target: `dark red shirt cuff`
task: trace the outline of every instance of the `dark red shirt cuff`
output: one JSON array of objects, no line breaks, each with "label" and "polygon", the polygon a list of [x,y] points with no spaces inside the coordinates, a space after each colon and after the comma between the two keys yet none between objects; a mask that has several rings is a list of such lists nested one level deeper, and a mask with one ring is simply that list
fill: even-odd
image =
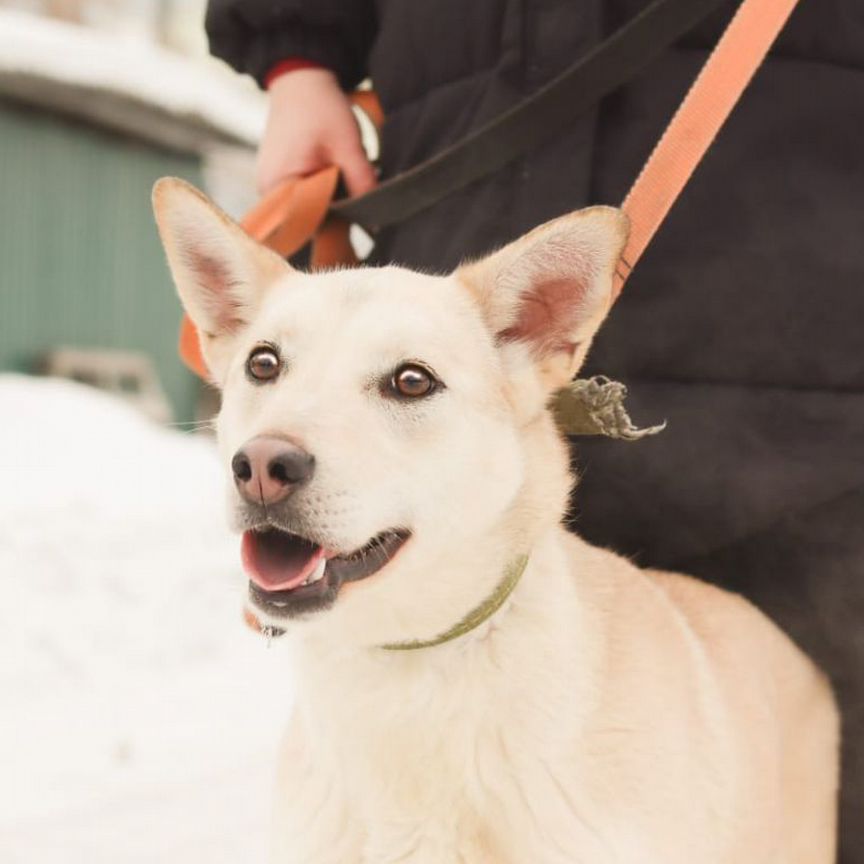
[{"label": "dark red shirt cuff", "polygon": [[274,65],[266,75],[264,79],[265,88],[268,89],[277,78],[283,75],[300,69],[313,68],[324,68],[320,63],[302,58],[287,58]]}]

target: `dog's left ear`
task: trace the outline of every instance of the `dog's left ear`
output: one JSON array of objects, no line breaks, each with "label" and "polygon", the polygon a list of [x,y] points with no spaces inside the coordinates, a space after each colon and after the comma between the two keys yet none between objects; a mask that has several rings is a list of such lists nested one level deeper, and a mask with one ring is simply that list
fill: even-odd
[{"label": "dog's left ear", "polygon": [[611,307],[613,275],[628,235],[629,223],[623,212],[615,208],[598,206],[575,212],[548,222],[484,259],[460,267],[455,275],[475,295],[487,324],[500,343],[522,343],[528,350],[549,389],[556,389],[569,382],[582,364],[593,337]]},{"label": "dog's left ear", "polygon": [[153,189],[154,211],[160,235],[177,290],[186,311],[196,326],[204,356],[211,374],[218,381],[230,353],[233,339],[253,318],[264,297],[278,281],[291,271],[290,266],[277,254],[257,243],[202,193],[183,180],[168,177],[158,180]]}]

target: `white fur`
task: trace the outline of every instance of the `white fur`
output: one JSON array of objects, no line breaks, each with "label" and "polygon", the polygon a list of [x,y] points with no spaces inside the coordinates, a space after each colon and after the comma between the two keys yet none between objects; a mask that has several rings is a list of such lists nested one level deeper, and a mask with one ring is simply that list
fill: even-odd
[{"label": "white fur", "polygon": [[[182,298],[207,335],[202,345],[214,378],[225,391],[218,436],[225,463],[246,440],[262,433],[286,433],[316,455],[316,474],[302,501],[309,518],[336,548],[354,549],[389,526],[408,526],[414,534],[392,563],[366,581],[345,585],[333,609],[287,625],[299,682],[298,702],[281,761],[273,860],[279,864],[529,864],[634,862],[640,864],[827,864],[834,859],[838,717],[821,673],[773,626],[744,600],[683,576],[645,571],[564,531],[560,523],[571,485],[566,448],[544,406],[550,393],[576,370],[608,308],[611,274],[627,230],[617,211],[600,207],[554,221],[492,256],[443,278],[392,268],[302,274],[278,264],[180,181],[162,181],[156,192],[157,217]],[[411,652],[385,652],[381,643],[435,637],[490,594],[510,560],[530,552],[527,571],[504,607],[473,632],[440,646]],[[423,360],[445,381],[447,390],[409,406],[386,400],[375,383],[404,360]],[[243,376],[245,357],[261,339],[279,344],[289,369],[273,385],[253,386]],[[203,245],[232,274],[230,310],[219,308],[220,289],[195,270],[187,251]],[[549,333],[555,321],[572,320],[571,334]]]}]

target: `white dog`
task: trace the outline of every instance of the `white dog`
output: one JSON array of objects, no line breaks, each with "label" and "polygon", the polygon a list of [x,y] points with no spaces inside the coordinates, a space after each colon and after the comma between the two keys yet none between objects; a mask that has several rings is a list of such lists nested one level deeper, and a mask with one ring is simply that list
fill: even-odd
[{"label": "white dog", "polygon": [[170,178],[154,189],[157,220],[180,297],[199,330],[211,378],[224,391],[217,438],[233,480],[232,513],[242,538],[250,604],[263,625],[286,632],[293,642],[300,692],[281,768],[273,859],[281,864],[611,864],[828,864],[834,859],[839,721],[826,680],[785,636],[743,599],[687,577],[644,570],[565,531],[561,523],[571,485],[567,449],[546,407],[551,394],[572,379],[609,307],[612,273],[627,234],[626,219],[616,209],[596,207],[558,218],[483,260],[441,278],[392,267],[302,274],[256,243],[194,189]]}]

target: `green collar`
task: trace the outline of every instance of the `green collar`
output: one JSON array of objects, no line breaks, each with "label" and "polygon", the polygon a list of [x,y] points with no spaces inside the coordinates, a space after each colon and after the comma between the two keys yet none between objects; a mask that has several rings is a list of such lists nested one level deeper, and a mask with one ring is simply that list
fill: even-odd
[{"label": "green collar", "polygon": [[438,636],[428,640],[415,640],[384,644],[380,648],[392,651],[406,651],[436,646],[457,638],[471,631],[490,618],[503,604],[510,595],[524,573],[529,559],[528,555],[522,555],[511,562],[506,569],[503,577],[491,594],[481,603],[450,628]]}]

